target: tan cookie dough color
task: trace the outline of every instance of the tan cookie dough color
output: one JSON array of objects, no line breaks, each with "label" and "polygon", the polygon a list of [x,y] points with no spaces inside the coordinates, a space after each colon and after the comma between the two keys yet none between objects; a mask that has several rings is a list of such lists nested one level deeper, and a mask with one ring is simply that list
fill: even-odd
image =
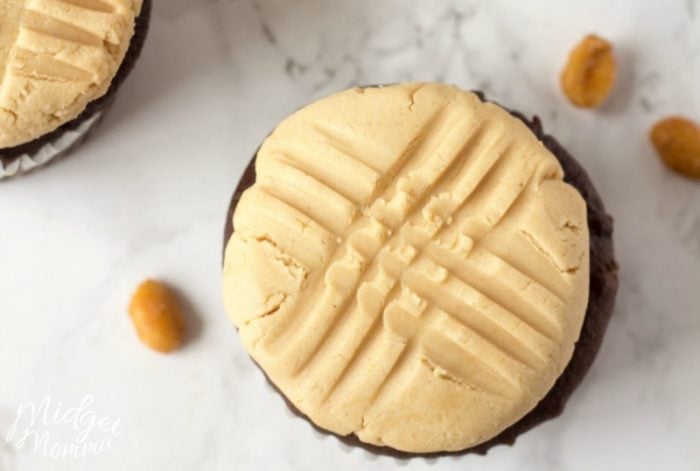
[{"label": "tan cookie dough color", "polygon": [[242,195],[234,215],[235,232],[227,244],[224,272],[224,303],[248,352],[281,391],[301,411],[320,427],[342,435],[354,433],[364,442],[416,453],[461,450],[489,440],[524,416],[545,396],[569,361],[579,335],[588,299],[589,245],[585,202],[576,190],[564,182],[560,164],[523,123],[495,104],[483,103],[475,95],[444,84],[415,84],[348,90],[314,102],[285,119],[263,143],[256,160],[257,182]]},{"label": "tan cookie dough color", "polygon": [[142,0],[1,0],[0,5],[0,148],[11,147],[26,143],[54,130],[77,117],[89,103],[105,94],[122,62],[134,31],[134,22],[141,9]]}]

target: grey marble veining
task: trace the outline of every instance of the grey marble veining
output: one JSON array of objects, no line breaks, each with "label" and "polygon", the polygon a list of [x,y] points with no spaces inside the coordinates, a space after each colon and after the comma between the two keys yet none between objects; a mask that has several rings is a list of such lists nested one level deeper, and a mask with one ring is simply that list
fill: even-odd
[{"label": "grey marble veining", "polygon": [[[61,470],[388,469],[553,470],[700,470],[700,373],[700,184],[672,174],[657,159],[648,141],[647,130],[658,118],[680,113],[700,121],[700,4],[697,0],[556,2],[385,0],[350,2],[339,0],[156,0],[150,36],[140,63],[96,134],[72,156],[35,174],[0,184],[0,320],[0,471]],[[314,432],[306,422],[291,415],[246,356],[222,308],[219,273],[224,216],[230,193],[257,145],[281,118],[310,100],[350,86],[411,80],[439,80],[486,92],[490,98],[542,118],[545,125],[588,170],[615,220],[615,242],[622,273],[618,304],[599,357],[562,416],[522,435],[514,447],[496,447],[486,456],[401,460],[374,456]],[[5,441],[20,402],[41,400],[48,395],[69,407],[91,394],[97,415],[121,419],[123,429],[107,452],[81,460],[56,460],[39,456],[27,446],[18,449]],[[156,355],[138,344],[124,309],[131,290],[144,276],[159,276],[178,286],[187,298],[194,332],[187,348],[171,356]],[[620,69],[614,96],[600,110],[584,111],[572,108],[559,92],[558,75],[571,47],[586,33],[597,32],[614,42]],[[55,427],[52,437],[61,442],[75,438],[69,427]]]}]

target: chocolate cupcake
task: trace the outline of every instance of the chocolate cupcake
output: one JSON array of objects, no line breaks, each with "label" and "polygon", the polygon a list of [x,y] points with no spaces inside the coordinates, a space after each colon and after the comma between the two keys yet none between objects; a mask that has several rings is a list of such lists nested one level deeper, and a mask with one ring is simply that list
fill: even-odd
[{"label": "chocolate cupcake", "polygon": [[428,83],[352,89],[315,102],[289,116],[265,140],[234,193],[227,224],[223,283],[225,305],[248,352],[294,410],[320,429],[375,452],[402,456],[473,452],[482,453],[497,443],[512,443],[519,434],[559,413],[595,358],[612,309],[618,282],[611,237],[612,223],[584,170],[539,125],[469,92],[445,85]]},{"label": "chocolate cupcake", "polygon": [[147,33],[152,0],[32,0],[28,1],[10,0],[0,4],[0,138],[0,179],[25,172],[65,154],[85,137],[112,101],[117,90],[132,69],[140,53]]}]

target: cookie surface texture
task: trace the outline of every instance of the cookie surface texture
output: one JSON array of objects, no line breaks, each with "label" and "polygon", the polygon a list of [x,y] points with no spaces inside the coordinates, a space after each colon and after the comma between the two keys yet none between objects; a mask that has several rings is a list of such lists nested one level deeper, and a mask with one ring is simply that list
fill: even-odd
[{"label": "cookie surface texture", "polygon": [[588,302],[589,250],[586,204],[577,191],[565,182],[560,164],[523,123],[495,104],[482,103],[476,95],[443,84],[403,84],[378,88],[352,89],[314,102],[283,121],[263,143],[256,158],[256,183],[242,194],[234,215],[235,230],[225,250],[224,301],[246,349],[285,396],[317,425],[340,435],[355,434],[364,442],[415,453],[461,450],[489,440],[527,414],[547,393],[570,360]]},{"label": "cookie surface texture", "polygon": [[91,101],[104,95],[122,62],[134,31],[134,24],[142,5],[141,0],[5,0],[0,3],[0,148],[18,146],[54,130],[77,117]]}]

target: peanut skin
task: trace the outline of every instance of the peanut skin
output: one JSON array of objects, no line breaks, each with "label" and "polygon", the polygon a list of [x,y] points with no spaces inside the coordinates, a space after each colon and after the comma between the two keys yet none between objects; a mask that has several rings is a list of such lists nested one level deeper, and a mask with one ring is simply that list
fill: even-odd
[{"label": "peanut skin", "polygon": [[588,35],[571,51],[568,61],[561,75],[561,84],[563,91],[573,105],[580,107],[589,108],[596,107],[603,103],[609,95],[614,84],[616,75],[616,66],[611,43],[595,35]]},{"label": "peanut skin", "polygon": [[181,309],[174,293],[163,283],[153,280],[147,280],[141,283],[133,295],[129,307],[129,314],[140,339],[151,348],[160,352],[170,352],[182,345],[184,339],[185,325]]},{"label": "peanut skin", "polygon": [[650,131],[650,138],[654,147],[661,158],[671,169],[688,177],[700,179],[700,127],[686,118],[674,116],[662,120],[656,123]]}]

